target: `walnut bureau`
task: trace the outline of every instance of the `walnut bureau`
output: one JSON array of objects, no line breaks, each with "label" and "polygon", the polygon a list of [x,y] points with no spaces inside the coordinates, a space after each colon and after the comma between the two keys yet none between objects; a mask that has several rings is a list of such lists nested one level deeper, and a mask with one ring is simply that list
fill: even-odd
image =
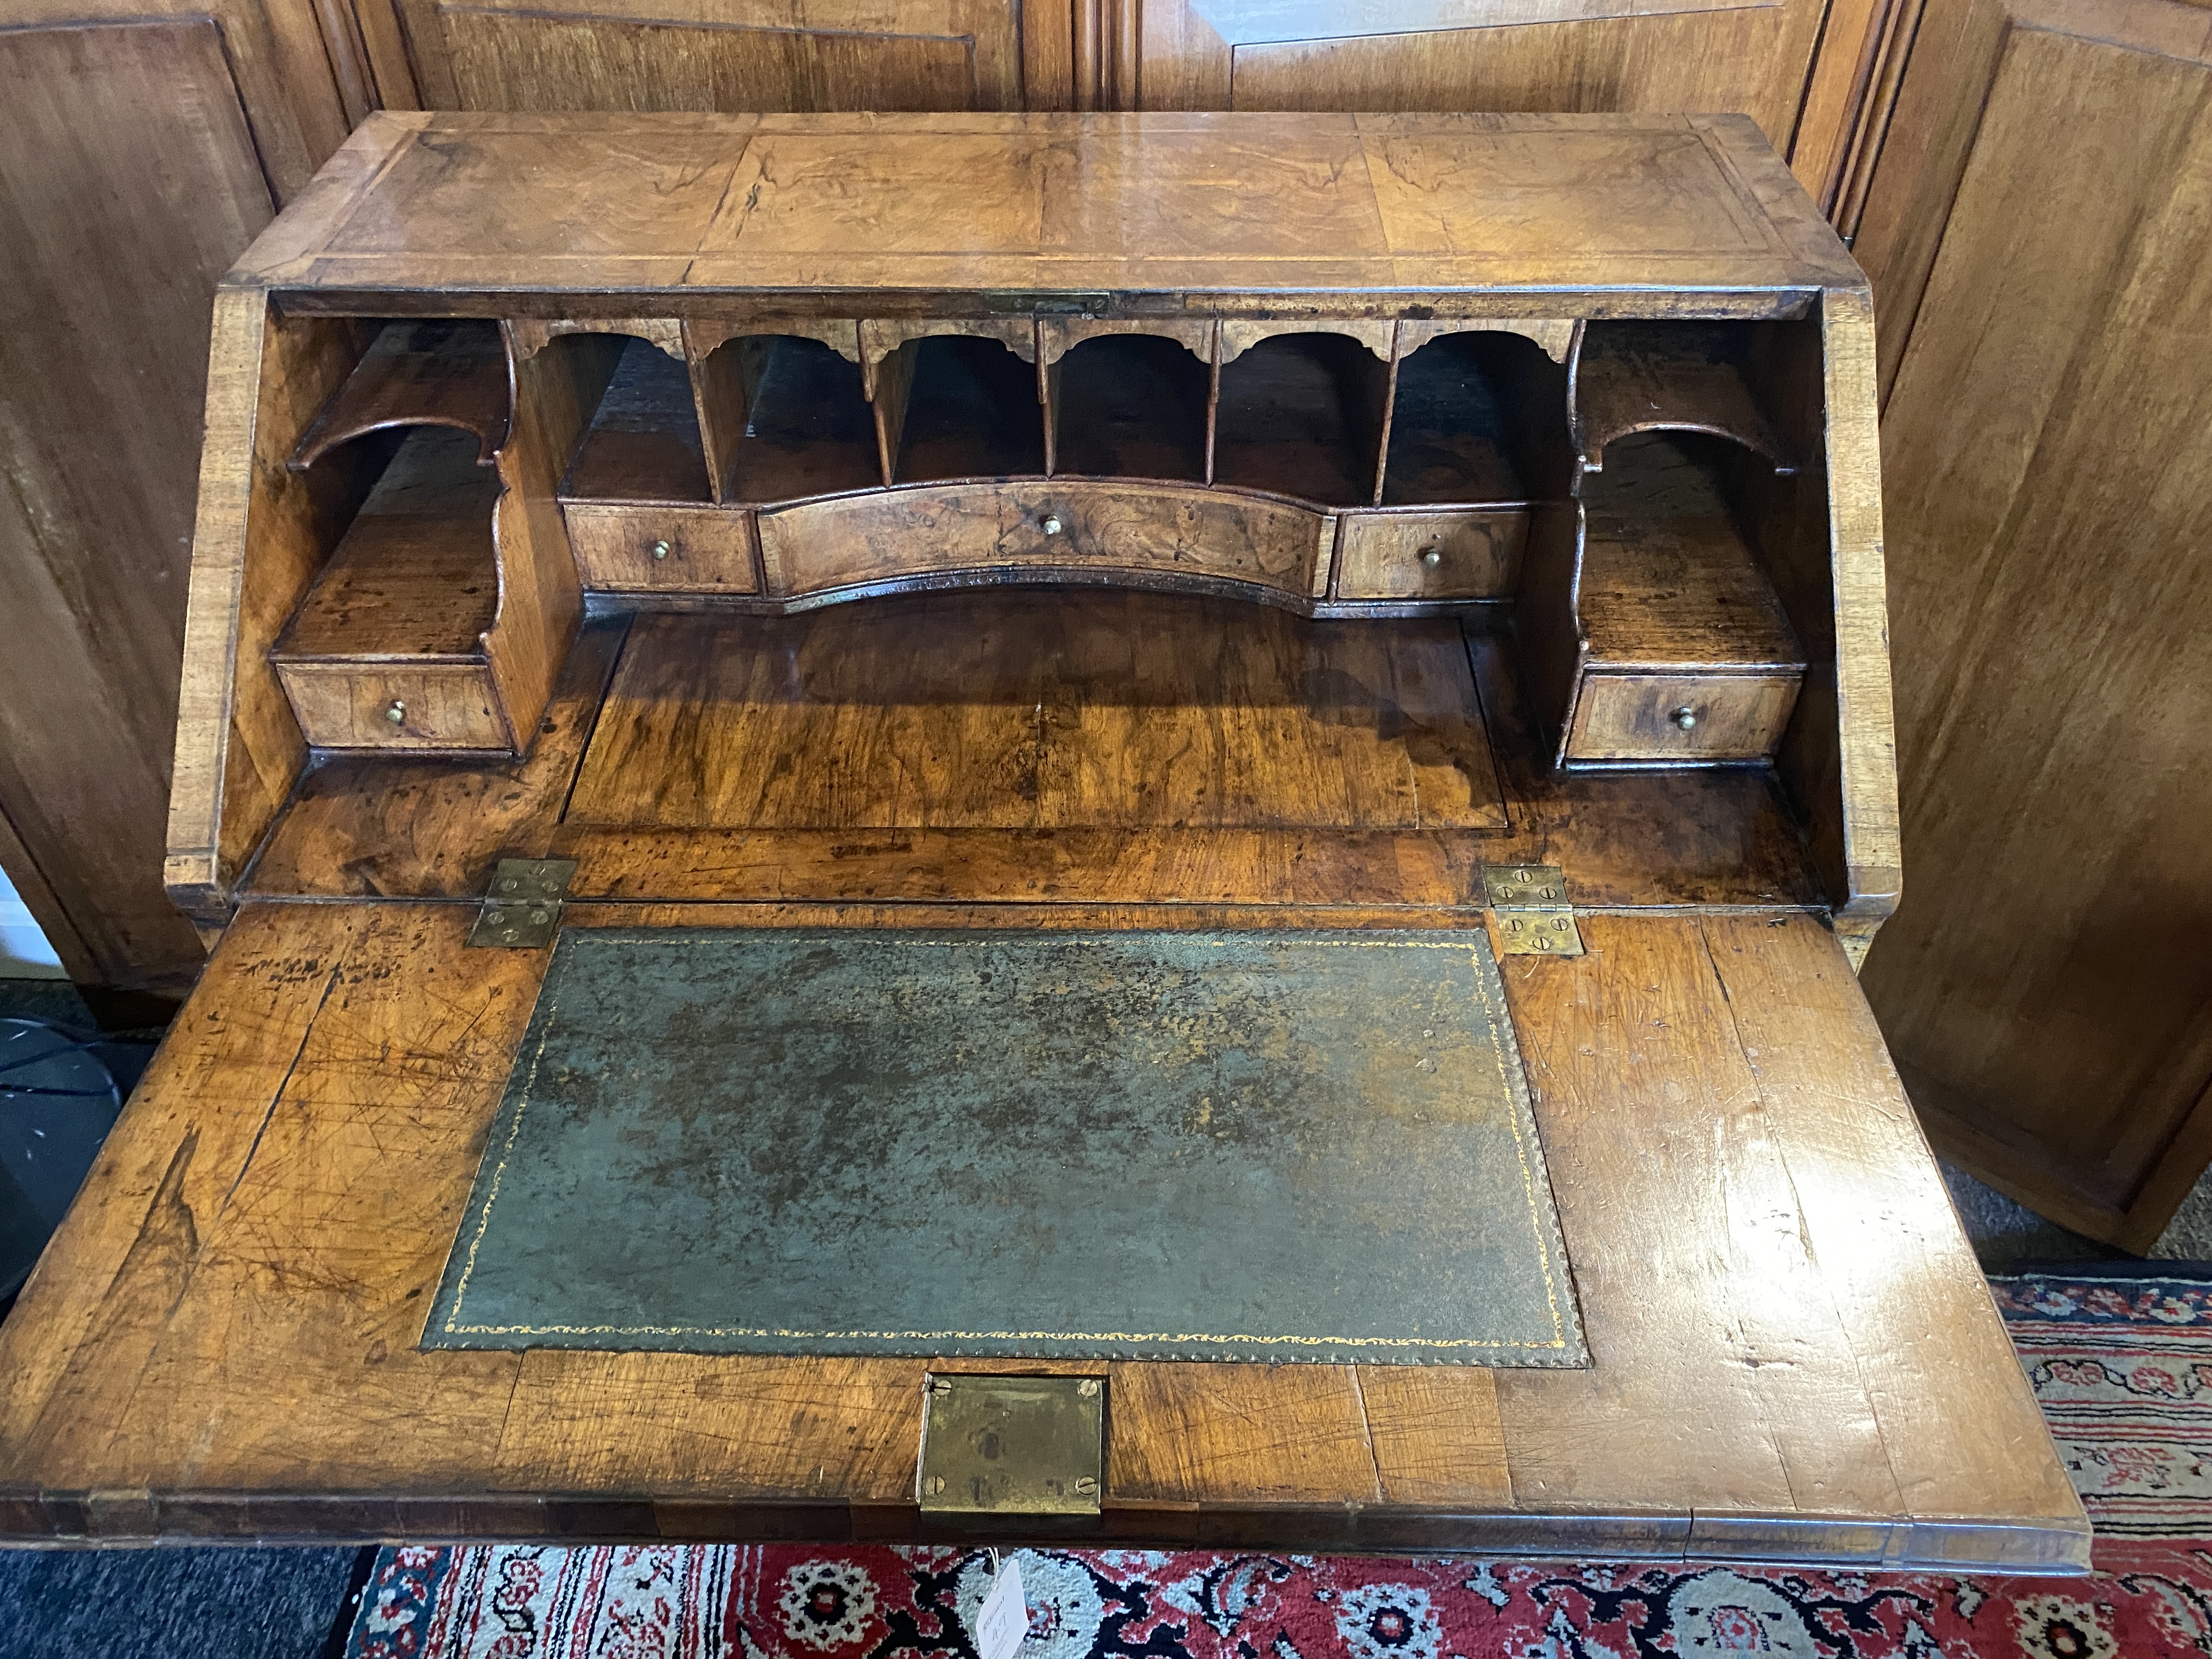
[{"label": "walnut bureau", "polygon": [[167,878],[213,946],[208,970],[0,1339],[0,1529],[15,1537],[913,1537],[923,1359],[421,1348],[416,1345],[548,955],[471,944],[502,858],[573,861],[546,926],[1486,929],[1496,941],[1592,1352],[1588,1369],[1100,1362],[1111,1398],[1099,1539],[2081,1569],[2087,1532],[1851,973],[1899,890],[1868,293],[1859,271],[1747,118],[1652,116],[531,116],[377,114],[227,278],[217,302]]}]

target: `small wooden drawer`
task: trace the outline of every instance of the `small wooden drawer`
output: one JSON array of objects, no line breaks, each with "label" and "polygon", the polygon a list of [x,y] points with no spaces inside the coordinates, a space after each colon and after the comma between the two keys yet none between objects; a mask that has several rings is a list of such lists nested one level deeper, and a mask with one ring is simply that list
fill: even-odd
[{"label": "small wooden drawer", "polygon": [[1325,580],[1330,515],[1273,501],[1201,489],[1161,485],[1038,481],[922,487],[812,502],[760,514],[759,534],[769,590],[794,596],[950,572],[974,570],[1113,572],[1153,577],[1182,576],[1251,583],[1302,596],[1317,596]]},{"label": "small wooden drawer", "polygon": [[308,743],[317,748],[512,751],[514,745],[488,661],[396,665],[280,661],[275,665]]},{"label": "small wooden drawer", "polygon": [[1528,534],[1528,514],[1525,507],[1443,513],[1349,513],[1341,518],[1336,594],[1344,599],[1443,599],[1505,598],[1516,589]]},{"label": "small wooden drawer", "polygon": [[1569,761],[1709,762],[1759,759],[1771,755],[1794,708],[1801,677],[1592,673],[1583,679],[1566,751]]},{"label": "small wooden drawer", "polygon": [[734,508],[618,505],[568,502],[563,509],[580,575],[586,590],[616,592],[750,592],[757,591],[748,511]]}]

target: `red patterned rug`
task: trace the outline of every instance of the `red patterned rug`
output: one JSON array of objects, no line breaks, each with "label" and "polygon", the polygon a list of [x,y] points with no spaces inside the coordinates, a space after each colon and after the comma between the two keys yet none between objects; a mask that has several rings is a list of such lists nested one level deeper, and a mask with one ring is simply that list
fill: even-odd
[{"label": "red patterned rug", "polygon": [[[1610,1565],[1094,1550],[1018,1552],[1030,1620],[1019,1659],[1638,1659],[1744,1652],[1827,1659],[2127,1659],[2212,1654],[2212,1285],[2175,1281],[2100,1283],[2021,1278],[1992,1285],[2099,1534],[2090,1577],[2045,1580],[1824,1570],[1749,1569],[1692,1562]],[[347,1652],[362,1659],[975,1659],[969,1630],[991,1575],[987,1554],[953,1547],[663,1546],[568,1547],[532,1545],[389,1548],[380,1554]]]}]

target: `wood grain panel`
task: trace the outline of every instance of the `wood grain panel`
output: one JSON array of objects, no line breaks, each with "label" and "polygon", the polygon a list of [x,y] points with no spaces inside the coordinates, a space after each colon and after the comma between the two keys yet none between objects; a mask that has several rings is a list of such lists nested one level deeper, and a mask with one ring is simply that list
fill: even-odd
[{"label": "wood grain panel", "polygon": [[749,514],[738,511],[665,507],[595,506],[572,501],[565,504],[564,514],[581,580],[587,589],[617,592],[751,592],[757,589]]},{"label": "wood grain panel", "polygon": [[1120,827],[1503,828],[1504,813],[1457,622],[1310,623],[1283,612],[1216,602],[1104,594],[1072,608],[1060,595],[1012,593],[885,602],[784,619],[641,618],[582,766],[568,815],[574,823],[728,829]]},{"label": "wood grain panel", "polygon": [[[0,1444],[29,1455],[72,1437],[61,1419],[89,1404],[98,1414],[74,1432],[91,1432],[91,1420],[112,1425],[141,1375],[155,1329],[123,1336],[181,1291],[199,1235],[213,1225],[250,1160],[257,1136],[343,966],[370,921],[365,909],[327,908],[280,922],[265,910],[233,930],[222,960],[203,980],[201,1017],[179,1026],[143,1079],[143,1098],[164,1103],[125,1117],[103,1145],[90,1176],[99,1195],[74,1207],[21,1292],[14,1317],[0,1327],[0,1354],[12,1385],[0,1395]],[[224,988],[252,984],[252,995],[228,1006]],[[85,1343],[106,1346],[101,1364],[83,1365]],[[58,1402],[56,1421],[41,1432],[39,1419]]]},{"label": "wood grain panel", "polygon": [[[432,1440],[457,1480],[485,1486],[520,1354],[413,1352],[425,1305],[467,1200],[474,1153],[534,1000],[543,955],[500,951],[454,961],[471,917],[449,908],[386,907],[367,917],[343,960],[310,975],[322,993],[312,1024],[264,1105],[231,1188],[196,1210],[170,1303],[142,1368],[112,1382],[130,1391],[97,1447],[79,1444],[73,1453],[99,1485],[138,1485],[125,1471],[168,1466],[195,1487],[286,1484],[304,1443],[315,1444],[319,1484],[340,1492],[382,1486],[395,1438]],[[278,1377],[291,1395],[281,1412],[268,1408]],[[394,985],[410,981],[434,994],[394,994]],[[351,1191],[369,1202],[331,1203],[329,1194]]]},{"label": "wood grain panel", "polygon": [[[1565,751],[1575,761],[1695,762],[1756,759],[1771,755],[1798,694],[1797,677],[1590,673],[1582,683]],[[1692,723],[1681,723],[1686,712]]]},{"label": "wood grain panel", "polygon": [[[1680,1499],[1662,1464],[1686,1458],[1704,1469],[1712,1506],[1763,1515],[1827,1510],[1893,1516],[1902,1499],[1852,1349],[1825,1284],[1829,1259],[1799,1232],[1794,1174],[1728,1012],[1729,1005],[1697,925],[1601,915],[1583,920],[1588,956],[1564,961],[1513,958],[1505,975],[1595,1365],[1540,1380],[1504,1372],[1497,1378],[1516,1500],[1525,1508],[1604,1501],[1665,1510]],[[1827,989],[1793,981],[1792,1012],[1859,1000],[1832,945],[1836,979]],[[1633,1200],[1623,1183],[1634,1141],[1648,1139],[1655,1152],[1637,1175]],[[1664,1420],[1665,1457],[1630,1425]],[[1634,1121],[1633,1138],[1596,1130]]]},{"label": "wood grain panel", "polygon": [[872,35],[733,24],[702,16],[696,21],[633,20],[615,14],[439,4],[411,10],[434,10],[457,107],[501,111],[624,110],[967,110],[984,101],[972,40],[883,33]]},{"label": "wood grain panel", "polygon": [[161,891],[160,866],[177,710],[195,473],[215,280],[270,216],[272,204],[219,28],[205,18],[0,30],[0,608],[10,617],[8,649],[0,653],[0,801],[33,866],[22,879],[54,895],[75,956],[106,982],[142,984],[188,978],[202,957],[197,938]]},{"label": "wood grain panel", "polygon": [[[682,289],[673,312],[727,316],[736,299],[787,314],[794,289],[876,289],[878,317],[988,310],[977,291],[1132,289],[1132,308],[1187,315],[1191,289],[1222,314],[1396,318],[1413,303],[1502,314],[1526,311],[1525,295],[1436,295],[1436,289],[1528,285],[1577,314],[1798,315],[1812,288],[1857,286],[1859,272],[1745,116],[1155,115],[1109,128],[1066,116],[598,114],[572,117],[481,114],[373,119],[392,158],[374,188],[331,223],[310,221],[252,255],[240,273],[307,289],[289,302],[307,310],[420,307],[420,289],[442,287],[483,315],[513,313],[490,289],[541,291],[534,307],[563,315],[636,309],[600,296],[607,287]],[[1382,196],[1390,146],[1424,159],[1429,173]],[[822,295],[815,308],[850,316],[849,301]],[[1473,223],[1483,231],[1462,247],[1453,233]],[[1668,298],[1650,297],[1662,268]]]},{"label": "wood grain panel", "polygon": [[1348,514],[1341,516],[1335,592],[1342,599],[1507,598],[1515,592],[1528,538],[1528,515],[1524,508],[1446,514]]},{"label": "wood grain panel", "polygon": [[313,476],[294,472],[288,464],[305,431],[354,369],[369,341],[367,331],[344,321],[280,319],[260,289],[223,289],[217,295],[186,631],[187,666],[180,694],[165,877],[172,900],[203,926],[219,927],[229,914],[231,889],[274,820],[306,761],[306,741],[268,653],[295,615],[340,532],[334,517],[344,501]]},{"label": "wood grain panel", "polygon": [[319,748],[341,749],[512,751],[515,745],[488,665],[459,662],[416,665],[294,661],[280,663],[277,669],[307,740]]},{"label": "wood grain panel", "polygon": [[[1898,1542],[1900,1552],[1936,1558],[1954,1546],[1965,1555],[1987,1543],[1941,1524],[1956,1494],[1974,1491],[2021,1512],[2070,1518],[2078,1503],[2057,1462],[2037,1455],[2049,1434],[2027,1383],[2001,1323],[1990,1319],[1987,1283],[1949,1212],[1941,1177],[1906,1112],[1868,1007],[1852,993],[1847,965],[1832,938],[1808,919],[1711,918],[1702,923],[1708,952],[1802,1212],[1806,1248],[1821,1264],[1832,1301],[1862,1377],[1906,1511],[1926,1521]],[[1917,1262],[1916,1292],[1909,1307],[1893,1294],[1899,1260]],[[1784,1013],[1816,1000],[1835,1011],[1832,1021],[1799,1021]],[[1946,1402],[1938,1413],[1905,1407],[1904,1401],[1931,1389]],[[1838,1111],[1838,1098],[1881,1103],[1876,1111]]]},{"label": "wood grain panel", "polygon": [[1179,579],[1262,586],[1299,597],[1312,594],[1325,579],[1326,538],[1334,521],[1318,511],[1265,499],[1145,483],[1060,482],[934,487],[846,498],[763,513],[757,524],[771,592],[807,595],[956,571],[1030,572],[1040,580],[1056,572]]},{"label": "wood grain panel", "polygon": [[878,0],[735,0],[672,7],[652,0],[608,0],[553,9],[498,0],[355,0],[367,70],[388,107],[496,111],[806,110],[963,110],[1022,107],[1025,82],[1035,83],[1035,107],[1067,107],[1071,91],[1067,18],[1046,17],[1027,29],[1008,0],[929,0],[890,7]]},{"label": "wood grain panel", "polygon": [[1869,0],[1826,7],[1798,0],[1740,7],[1691,0],[1516,0],[1504,5],[1401,0],[1386,5],[1290,4],[1259,0],[1154,0],[1137,10],[1141,34],[1137,95],[1127,106],[1167,110],[1576,111],[1729,110],[1748,112],[1787,156],[1807,191],[1825,206],[1837,198],[1857,128],[1860,103],[1895,9]]},{"label": "wood grain panel", "polygon": [[2212,799],[2212,577],[2203,552],[2212,541],[2212,390],[2191,365],[2211,325],[2212,28],[2202,7],[2163,4],[2000,6],[1962,3],[1929,10],[1866,217],[1894,373],[1883,435],[1892,529],[1904,828],[1918,872],[1895,938],[1869,958],[1868,991],[1904,1066],[1925,1085],[1932,1133],[1969,1169],[2075,1224],[2134,1249],[2147,1247],[2212,1155],[2212,967],[2196,942],[2212,897],[2202,830]]},{"label": "wood grain panel", "polygon": [[1358,1384],[1358,1367],[1158,1363],[1109,1365],[1109,1401],[1118,1423],[1125,1413],[1143,1426],[1141,1433],[1114,1435],[1109,1447],[1106,1488],[1133,1502],[1177,1504],[1372,1503],[1382,1497]]}]

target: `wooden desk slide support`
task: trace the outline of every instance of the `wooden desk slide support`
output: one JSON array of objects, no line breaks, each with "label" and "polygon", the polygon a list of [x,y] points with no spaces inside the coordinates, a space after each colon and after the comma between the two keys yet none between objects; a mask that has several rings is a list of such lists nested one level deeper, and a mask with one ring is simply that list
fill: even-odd
[{"label": "wooden desk slide support", "polygon": [[219,949],[0,1341],[0,1533],[21,1536],[912,1537],[922,1360],[420,1349],[416,1344],[547,958],[463,943],[500,857],[573,860],[562,926],[1493,929],[1485,869],[1558,864],[1587,954],[1502,960],[1593,1363],[1589,1369],[1112,1364],[1101,1539],[2078,1570],[2087,1532],[1850,972],[1899,890],[1868,296],[1862,276],[1748,121],[1735,117],[374,115],[242,260],[217,301],[168,879]]}]

